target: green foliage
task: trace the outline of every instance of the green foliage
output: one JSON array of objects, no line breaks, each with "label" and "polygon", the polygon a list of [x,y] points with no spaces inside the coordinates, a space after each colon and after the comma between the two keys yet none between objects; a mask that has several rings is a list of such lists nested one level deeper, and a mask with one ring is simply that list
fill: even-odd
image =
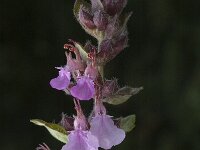
[{"label": "green foliage", "polygon": [[117,105],[121,104],[125,102],[132,96],[140,92],[143,88],[143,87],[136,88],[128,87],[124,87],[120,89],[116,92],[116,93],[109,97],[104,99],[103,101],[113,105]]},{"label": "green foliage", "polygon": [[29,121],[33,123],[36,125],[40,126],[44,126],[50,133],[53,137],[60,141],[64,143],[66,143],[68,139],[67,136],[67,131],[61,126],[57,124],[53,123],[48,123],[42,120],[38,119],[33,119]]},{"label": "green foliage", "polygon": [[124,118],[120,118],[119,122],[120,120],[120,125],[119,125],[121,129],[122,129],[126,132],[129,132],[135,128],[136,117],[133,113],[133,115],[130,115]]}]

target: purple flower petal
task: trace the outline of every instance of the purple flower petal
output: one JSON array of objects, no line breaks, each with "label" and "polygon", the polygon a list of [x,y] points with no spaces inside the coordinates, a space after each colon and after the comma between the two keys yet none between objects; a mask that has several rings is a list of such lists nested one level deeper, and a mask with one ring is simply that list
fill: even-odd
[{"label": "purple flower petal", "polygon": [[117,128],[117,127],[114,123],[110,116],[106,115],[99,115],[95,117],[91,120],[90,126],[91,125],[90,131],[92,135],[96,136],[99,142],[99,146],[104,149],[111,149],[112,146],[120,144],[124,139],[125,137],[125,132],[121,129]]},{"label": "purple flower petal", "polygon": [[90,132],[86,131],[78,130],[74,130],[76,131],[73,131],[69,134],[68,139],[69,137],[67,144],[64,145],[61,150],[98,150],[98,139],[97,141],[96,137],[92,136]]},{"label": "purple flower petal", "polygon": [[67,88],[70,82],[70,72],[66,71],[64,68],[57,68],[60,69],[59,74],[59,76],[51,80],[50,83],[51,87],[56,89],[59,90],[63,90]]},{"label": "purple flower petal", "polygon": [[80,100],[89,100],[94,97],[95,90],[94,85],[93,79],[92,81],[89,77],[83,76],[77,81],[77,85],[76,85],[73,87],[72,87],[70,91],[72,96]]}]

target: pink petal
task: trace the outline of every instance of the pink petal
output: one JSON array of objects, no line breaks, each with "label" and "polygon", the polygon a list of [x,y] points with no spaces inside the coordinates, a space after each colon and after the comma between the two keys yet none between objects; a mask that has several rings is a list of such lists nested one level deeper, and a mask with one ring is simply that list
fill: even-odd
[{"label": "pink petal", "polygon": [[59,90],[63,90],[67,88],[70,82],[70,72],[68,72],[65,70],[63,69],[65,68],[58,68],[60,69],[59,74],[60,75],[50,81],[50,83],[51,87],[56,89]]},{"label": "pink petal", "polygon": [[125,132],[121,129],[117,128],[117,127],[114,123],[110,116],[106,115],[99,115],[95,117],[91,120],[90,126],[91,125],[90,131],[92,135],[96,136],[99,142],[99,146],[104,149],[111,149],[111,147],[119,144],[124,140],[125,136]]},{"label": "pink petal", "polygon": [[67,144],[64,145],[61,150],[98,150],[98,142],[96,138],[96,137],[93,136],[89,133],[91,132],[79,130],[74,130],[76,131],[72,131],[69,135],[69,139],[67,143]]},{"label": "pink petal", "polygon": [[80,100],[89,100],[94,97],[95,90],[94,88],[94,84],[93,80],[92,80],[88,77],[83,76],[77,81],[77,85],[73,87],[72,87],[70,91],[72,96],[75,97]]}]

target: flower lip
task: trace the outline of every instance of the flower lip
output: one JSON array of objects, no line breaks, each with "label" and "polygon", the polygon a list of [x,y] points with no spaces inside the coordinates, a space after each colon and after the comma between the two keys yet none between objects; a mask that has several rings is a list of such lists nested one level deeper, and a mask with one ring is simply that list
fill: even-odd
[{"label": "flower lip", "polygon": [[91,127],[90,130],[91,134],[98,138],[99,144],[99,146],[104,149],[111,149],[111,147],[119,144],[124,140],[125,136],[125,132],[121,129],[120,129],[115,125],[113,119],[112,121],[111,116],[106,115],[102,114],[103,115],[97,115],[92,119],[90,123]]},{"label": "flower lip", "polygon": [[69,86],[71,78],[70,71],[69,73],[66,67],[65,68],[61,67],[55,67],[60,70],[59,73],[59,75],[55,78],[53,78],[50,82],[51,87],[56,89],[59,90],[63,90],[67,88]]},{"label": "flower lip", "polygon": [[70,92],[72,96],[80,100],[89,100],[94,97],[95,90],[94,85],[94,83],[92,79],[87,76],[80,76],[77,82],[77,85],[76,85],[70,89]]},{"label": "flower lip", "polygon": [[67,144],[64,145],[61,150],[98,150],[99,145],[98,144],[98,140],[92,135],[91,134],[89,131],[84,131],[79,129],[77,130],[71,131],[68,137],[69,137],[69,139],[67,143]]}]

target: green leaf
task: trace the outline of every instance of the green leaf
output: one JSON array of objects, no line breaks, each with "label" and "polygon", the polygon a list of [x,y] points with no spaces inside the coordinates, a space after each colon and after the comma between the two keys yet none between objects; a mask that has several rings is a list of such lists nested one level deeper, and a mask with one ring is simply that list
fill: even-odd
[{"label": "green leaf", "polygon": [[119,125],[121,129],[122,129],[126,132],[130,132],[133,128],[135,128],[136,117],[133,113],[133,115],[128,116],[124,118],[120,118],[120,125]]},{"label": "green leaf", "polygon": [[33,119],[29,121],[33,123],[36,125],[40,126],[44,126],[50,133],[53,137],[60,141],[64,143],[66,143],[68,139],[67,136],[67,131],[61,126],[57,124],[53,123],[48,123],[42,120],[38,119]]},{"label": "green leaf", "polygon": [[82,45],[76,42],[74,44],[77,49],[78,49],[82,59],[87,62],[88,56],[87,52],[86,51]]},{"label": "green leaf", "polygon": [[116,93],[111,96],[104,99],[103,100],[103,101],[108,103],[110,104],[117,105],[121,104],[125,102],[132,96],[140,92],[143,88],[144,87],[134,88],[128,87],[124,87],[120,89],[116,92]]}]

